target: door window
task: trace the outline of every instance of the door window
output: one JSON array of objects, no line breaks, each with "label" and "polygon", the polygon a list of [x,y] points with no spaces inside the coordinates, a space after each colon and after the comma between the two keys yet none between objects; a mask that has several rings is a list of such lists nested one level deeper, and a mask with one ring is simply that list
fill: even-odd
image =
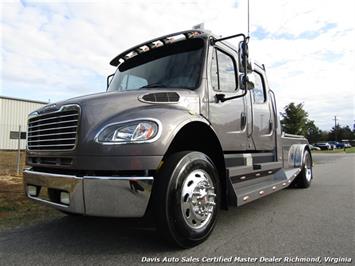
[{"label": "door window", "polygon": [[253,95],[254,103],[258,104],[263,103],[264,103],[266,99],[264,82],[262,77],[260,73],[254,72],[255,80],[255,85],[253,90]]},{"label": "door window", "polygon": [[217,49],[215,49],[212,59],[211,68],[211,80],[212,88],[217,91],[234,92],[237,88],[235,63],[232,57],[224,52]]}]

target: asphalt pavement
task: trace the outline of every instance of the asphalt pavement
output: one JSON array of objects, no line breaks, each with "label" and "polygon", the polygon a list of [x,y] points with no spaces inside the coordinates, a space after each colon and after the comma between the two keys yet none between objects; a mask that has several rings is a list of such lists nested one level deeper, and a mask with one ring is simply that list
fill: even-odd
[{"label": "asphalt pavement", "polygon": [[181,250],[171,247],[159,238],[154,229],[138,220],[125,220],[83,217],[64,217],[39,224],[0,233],[0,265],[137,265],[146,262],[168,261],[188,265],[192,262],[196,265],[212,265],[223,262],[225,266],[231,258],[234,263],[250,261],[242,265],[251,264],[255,258],[258,265],[269,257],[270,264],[275,264],[280,257],[280,265],[286,264],[285,258],[294,261],[301,259],[310,260],[319,258],[320,264],[326,264],[326,258],[347,260],[351,258],[353,264],[355,257],[355,200],[354,196],[355,182],[355,154],[314,154],[314,179],[310,189],[286,189],[239,208],[231,208],[227,211],[221,211],[215,230],[207,241],[193,249]]}]

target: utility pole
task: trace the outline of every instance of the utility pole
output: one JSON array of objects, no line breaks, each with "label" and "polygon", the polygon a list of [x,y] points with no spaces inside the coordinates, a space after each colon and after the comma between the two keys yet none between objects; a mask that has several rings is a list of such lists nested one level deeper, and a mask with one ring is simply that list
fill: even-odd
[{"label": "utility pole", "polygon": [[17,177],[20,173],[20,169],[21,155],[21,145],[20,147],[21,141],[21,125],[19,125],[18,136],[18,147],[17,152],[16,165],[16,169],[17,167],[16,171]]},{"label": "utility pole", "polygon": [[333,120],[335,121],[335,128],[337,125],[337,116],[335,115]]},{"label": "utility pole", "polygon": [[334,125],[334,133],[335,141],[337,141],[337,130],[336,125],[337,127],[337,117],[335,114],[333,121],[334,119],[335,124]]}]

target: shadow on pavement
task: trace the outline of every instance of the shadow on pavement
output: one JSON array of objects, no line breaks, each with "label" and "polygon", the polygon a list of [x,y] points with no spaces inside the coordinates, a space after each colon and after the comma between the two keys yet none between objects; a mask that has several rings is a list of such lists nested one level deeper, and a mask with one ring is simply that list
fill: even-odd
[{"label": "shadow on pavement", "polygon": [[140,219],[124,219],[102,218],[75,216],[67,216],[44,223],[7,232],[0,233],[0,253],[37,253],[56,254],[61,253],[75,255],[115,254],[130,253],[135,254],[143,250],[147,252],[156,252],[173,251],[174,247],[164,242],[150,222],[144,221]]}]

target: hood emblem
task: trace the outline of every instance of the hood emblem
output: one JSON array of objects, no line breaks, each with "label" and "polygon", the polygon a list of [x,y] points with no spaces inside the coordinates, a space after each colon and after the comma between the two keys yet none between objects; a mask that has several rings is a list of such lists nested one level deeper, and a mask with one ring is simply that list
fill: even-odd
[{"label": "hood emblem", "polygon": [[57,106],[54,102],[54,104],[50,104],[45,106],[41,109],[38,111],[36,111],[40,114],[46,113],[53,112],[58,110]]}]

